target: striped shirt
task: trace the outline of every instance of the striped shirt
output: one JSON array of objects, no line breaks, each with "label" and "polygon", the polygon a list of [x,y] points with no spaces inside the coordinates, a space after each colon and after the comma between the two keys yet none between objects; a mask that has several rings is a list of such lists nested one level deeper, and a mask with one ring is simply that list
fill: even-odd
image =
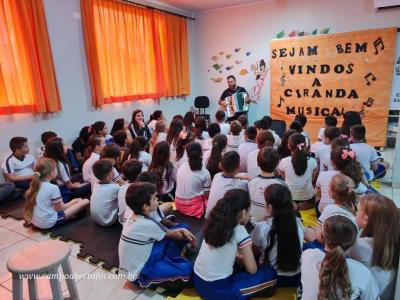
[{"label": "striped shirt", "polygon": [[33,172],[34,165],[36,161],[34,157],[30,154],[26,154],[23,158],[24,159],[20,159],[14,156],[14,154],[11,154],[4,162],[3,160],[2,166],[3,172],[6,174],[12,174],[18,176],[28,176],[33,175],[34,171]]}]

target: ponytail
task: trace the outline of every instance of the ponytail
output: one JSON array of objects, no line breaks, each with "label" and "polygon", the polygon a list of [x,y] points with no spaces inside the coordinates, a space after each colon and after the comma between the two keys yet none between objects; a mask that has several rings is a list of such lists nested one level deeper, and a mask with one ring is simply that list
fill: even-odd
[{"label": "ponytail", "polygon": [[349,177],[353,180],[356,187],[361,183],[362,179],[362,169],[360,163],[356,159],[354,151],[350,148],[346,146],[338,146],[334,148],[332,147],[331,155],[331,159],[333,166],[343,174]]},{"label": "ponytail", "polygon": [[200,144],[196,142],[192,142],[187,145],[186,149],[188,158],[188,162],[191,170],[193,171],[197,171],[201,170],[203,166],[202,161],[202,148]]},{"label": "ponytail", "polygon": [[206,167],[209,171],[211,176],[211,178],[213,178],[215,174],[221,171],[219,165],[221,161],[222,155],[222,153],[225,148],[227,144],[227,137],[222,134],[218,134],[213,138],[212,143],[212,147],[210,156],[208,161]]},{"label": "ponytail", "polygon": [[130,146],[129,151],[130,159],[134,159],[138,160],[141,151],[146,148],[147,144],[147,142],[145,138],[140,136],[136,136],[138,137],[135,137]]},{"label": "ponytail", "polygon": [[332,196],[336,204],[341,205],[346,207],[354,213],[357,211],[357,206],[356,202],[357,196],[356,192],[354,188],[355,187],[354,182],[351,178],[343,174],[338,174],[333,176],[330,183],[330,188]]},{"label": "ponytail", "polygon": [[31,181],[30,186],[25,195],[26,199],[24,213],[24,218],[26,222],[30,223],[32,219],[34,208],[36,205],[37,195],[40,189],[41,184],[41,180],[47,178],[53,171],[56,167],[56,162],[52,159],[44,157],[37,162],[35,168],[35,172],[32,180]]},{"label": "ponytail", "polygon": [[319,275],[320,281],[318,297],[318,300],[323,300],[327,299],[332,300],[350,300],[352,291],[348,268],[345,252],[340,245],[336,245],[333,249],[326,253],[325,257],[321,264]]},{"label": "ponytail", "polygon": [[326,219],[323,225],[323,237],[328,250],[321,264],[319,275],[320,282],[319,287],[318,300],[323,300],[327,299],[332,300],[351,300],[352,289],[346,257],[345,251],[346,251],[353,246],[357,238],[357,228],[353,221],[346,217],[339,215],[335,215]]},{"label": "ponytail", "polygon": [[84,160],[87,160],[95,150],[96,146],[102,145],[101,144],[101,142],[104,137],[100,135],[94,134],[90,136],[88,140],[88,146],[85,150],[84,155]]},{"label": "ponytail", "polygon": [[182,132],[184,131],[182,131],[179,136],[178,140],[176,144],[176,155],[175,160],[177,161],[181,159],[183,157],[186,145],[187,145],[194,140],[194,138],[192,132],[188,131]]},{"label": "ponytail", "polygon": [[308,147],[306,146],[306,142],[305,138],[302,134],[298,133],[290,136],[288,144],[289,144],[289,148],[291,151],[292,163],[296,176],[300,176],[304,175],[307,169],[308,163]]}]

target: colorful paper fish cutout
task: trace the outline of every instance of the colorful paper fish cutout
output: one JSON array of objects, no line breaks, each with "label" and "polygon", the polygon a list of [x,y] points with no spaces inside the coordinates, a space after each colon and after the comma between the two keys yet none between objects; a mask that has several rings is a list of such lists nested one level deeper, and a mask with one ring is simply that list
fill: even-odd
[{"label": "colorful paper fish cutout", "polygon": [[249,73],[247,70],[248,69],[241,69],[239,73],[239,75],[242,75],[243,76]]}]

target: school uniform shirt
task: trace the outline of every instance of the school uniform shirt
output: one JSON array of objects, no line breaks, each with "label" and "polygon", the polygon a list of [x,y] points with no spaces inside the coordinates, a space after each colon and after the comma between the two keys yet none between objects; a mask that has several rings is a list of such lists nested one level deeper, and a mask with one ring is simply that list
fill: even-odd
[{"label": "school uniform shirt", "polygon": [[380,160],[376,150],[371,146],[365,143],[351,143],[350,148],[355,152],[357,161],[359,162],[364,171],[364,172],[368,173],[369,178],[367,179],[371,180],[374,178],[374,174],[372,170],[371,169],[371,164],[376,163],[378,163]]},{"label": "school uniform shirt", "polygon": [[320,191],[321,192],[320,201],[318,205],[318,209],[321,213],[323,210],[327,205],[334,204],[334,201],[329,194],[330,184],[332,177],[338,174],[340,174],[340,171],[334,170],[324,172],[320,173],[317,179],[316,186]]},{"label": "school uniform shirt", "polygon": [[138,160],[142,163],[142,172],[148,171],[148,167],[150,166],[152,160],[152,156],[148,153],[144,151],[140,151]]},{"label": "school uniform shirt", "polygon": [[148,142],[152,136],[152,135],[147,125],[146,124],[144,128],[136,128],[132,125],[134,124],[130,124],[128,128],[128,129],[131,134],[132,138],[134,138],[138,136],[141,136],[144,137]]},{"label": "school uniform shirt", "polygon": [[27,154],[21,159],[18,158],[13,155],[15,154],[11,154],[7,159],[3,161],[2,166],[3,172],[6,174],[12,174],[18,176],[29,176],[34,174],[34,166],[36,162],[36,160],[31,154]]},{"label": "school uniform shirt", "polygon": [[326,221],[325,220],[332,216],[339,215],[347,218],[353,222],[356,225],[357,229],[356,217],[353,213],[353,212],[346,208],[342,206],[335,204],[330,204],[325,207],[317,221],[321,224],[322,224]]},{"label": "school uniform shirt", "polygon": [[47,181],[40,181],[40,187],[38,193],[36,197],[36,204],[33,210],[33,214],[32,216],[31,223],[37,227],[43,229],[51,228],[56,224],[58,217],[57,212],[54,207],[54,202],[63,201],[58,186]]},{"label": "school uniform shirt", "polygon": [[[170,159],[171,163],[175,163],[174,162],[176,159],[176,140],[173,140],[170,145]],[[184,151],[185,153],[187,152],[185,151]]]},{"label": "school uniform shirt", "polygon": [[373,244],[373,237],[361,237],[363,238],[358,238],[354,246],[348,250],[348,256],[357,261],[361,263],[369,269],[374,277],[378,285],[381,296],[384,294],[388,298],[381,298],[384,299],[392,299],[393,295],[390,295],[394,290],[391,289],[394,284],[396,276],[396,270],[385,270],[377,266],[372,266]]},{"label": "school uniform shirt", "polygon": [[112,183],[106,183],[106,184],[98,182],[94,185],[92,193],[90,200],[90,207],[91,217],[94,222],[102,226],[109,226],[113,224],[116,220],[118,216],[118,193],[120,188],[118,184]]},{"label": "school uniform shirt", "polygon": [[121,186],[120,186],[117,197],[118,199],[118,221],[122,224],[123,224],[125,212],[126,208],[127,210],[126,198],[126,194],[127,190],[131,183],[129,182],[125,182],[125,184]]},{"label": "school uniform shirt", "polygon": [[[161,210],[158,204],[157,205],[157,209],[149,214],[149,216],[157,222],[160,223],[165,217],[164,213]],[[120,219],[119,221],[122,225],[134,215],[134,213],[130,207],[126,205],[125,210],[121,221]]]},{"label": "school uniform shirt", "polygon": [[[203,154],[202,163],[203,161],[203,166],[205,166],[206,167],[210,158],[212,150],[211,149],[206,151]],[[222,151],[221,153],[221,157],[227,152],[227,148],[225,147]]]},{"label": "school uniform shirt", "polygon": [[167,135],[165,132],[160,132],[160,134],[159,132],[157,136],[156,143],[155,142],[154,146],[150,145],[149,146],[149,153],[152,154],[154,150],[154,148],[157,143],[164,141],[166,141]]},{"label": "school uniform shirt", "polygon": [[231,241],[220,247],[216,248],[210,245],[204,240],[203,241],[198,255],[194,265],[194,273],[202,279],[209,282],[224,279],[232,275],[236,256],[238,249],[251,245],[251,239],[245,227],[241,225],[236,225]]},{"label": "school uniform shirt", "polygon": [[[351,298],[353,300],[357,299],[362,300],[375,300],[379,299],[379,289],[377,284],[370,271],[361,263],[349,258],[346,258],[351,286],[352,291]],[[318,296],[320,280],[319,275],[321,264],[325,256],[325,253],[319,249],[307,249],[302,254],[301,280],[303,291],[302,299],[317,300]]]},{"label": "school uniform shirt", "polygon": [[80,139],[81,138],[77,138],[77,140],[76,138],[72,145],[72,149],[75,154],[80,153],[81,153],[82,157],[83,156],[85,151],[85,146]]},{"label": "school uniform shirt", "polygon": [[176,155],[175,158],[173,161],[170,160],[173,165],[174,165],[177,170],[178,170],[181,165],[188,161],[188,159],[186,151],[185,150],[182,156],[179,160],[176,160]]},{"label": "school uniform shirt", "polygon": [[325,130],[325,127],[321,128],[320,129],[317,136],[318,139],[321,140],[323,139]]},{"label": "school uniform shirt", "polygon": [[206,210],[206,214],[205,216],[207,219],[210,213],[217,203],[224,195],[228,190],[235,189],[241,189],[248,192],[248,181],[246,180],[239,179],[232,177],[226,177],[222,172],[215,174],[212,182],[210,192],[208,199],[208,204]]},{"label": "school uniform shirt", "polygon": [[133,281],[137,279],[139,275],[150,256],[153,246],[156,241],[160,241],[166,236],[167,229],[159,223],[155,221],[150,217],[138,215],[130,218],[124,223],[118,249],[119,259],[119,274],[123,274],[128,277],[129,281]]},{"label": "school uniform shirt", "polygon": [[93,174],[92,168],[94,163],[100,159],[100,154],[96,153],[97,152],[92,152],[90,156],[84,163],[82,168],[82,172],[83,180],[87,183],[91,183]]},{"label": "school uniform shirt", "polygon": [[331,144],[319,143],[315,150],[315,158],[320,161],[319,162],[320,167],[319,171],[320,173],[329,170],[333,170],[333,167],[331,163]]},{"label": "school uniform shirt", "polygon": [[229,136],[230,130],[230,125],[228,123],[222,122],[224,123],[219,123],[221,131],[221,134],[223,134],[227,136],[228,134]]},{"label": "school uniform shirt", "polygon": [[165,169],[161,179],[162,183],[162,184],[161,188],[158,189],[158,193],[159,195],[163,195],[168,193],[172,191],[174,189],[175,183],[177,180],[177,170],[172,164],[172,168],[170,171],[170,177],[168,180],[167,176],[166,171]]},{"label": "school uniform shirt", "polygon": [[240,135],[236,136],[231,134],[227,136],[227,145],[226,149],[227,152],[231,151],[235,151],[238,152],[239,146],[244,143],[244,137]]},{"label": "school uniform shirt", "polygon": [[181,165],[177,172],[176,189],[175,196],[182,199],[192,199],[198,196],[202,195],[210,190],[211,183],[211,179],[209,171],[203,166],[201,170],[191,171],[190,167],[188,162]]},{"label": "school uniform shirt", "polygon": [[57,167],[58,175],[57,173],[56,181],[58,186],[64,186],[66,182],[71,181],[71,175],[68,164],[60,161],[57,161]]},{"label": "school uniform shirt", "polygon": [[203,141],[202,148],[203,152],[207,151],[212,149],[212,141],[213,139],[209,137],[210,138],[208,138]]},{"label": "school uniform shirt", "polygon": [[247,162],[248,154],[253,151],[257,150],[258,146],[256,142],[252,141],[248,141],[239,145],[238,152],[240,156],[240,172],[247,172]]},{"label": "school uniform shirt", "polygon": [[275,176],[267,177],[259,175],[250,180],[248,183],[248,186],[251,202],[250,212],[251,218],[250,220],[253,225],[257,224],[259,222],[265,221],[269,216],[266,210],[265,199],[264,194],[267,187],[272,184],[281,184],[287,186],[285,182],[279,178]]},{"label": "school uniform shirt", "polygon": [[39,158],[43,157],[45,150],[45,146],[40,146],[38,149],[38,156]]},{"label": "school uniform shirt", "polygon": [[259,175],[262,172],[257,162],[257,158],[259,150],[260,149],[256,149],[248,154],[247,159],[247,173],[250,179],[255,177]]},{"label": "school uniform shirt", "polygon": [[[254,229],[251,233],[251,238],[254,245],[259,248],[262,252],[260,259],[260,264],[264,264],[265,260],[265,256],[264,254],[265,250],[269,245],[269,239],[268,237],[272,227],[273,223],[273,218],[269,218],[268,220],[258,223]],[[285,276],[292,276],[300,273],[300,264],[298,269],[294,271],[288,272],[284,272],[279,270],[277,264],[277,241],[275,237],[275,242],[273,248],[269,251],[268,256],[268,260],[270,265],[277,271],[278,275]],[[303,246],[304,234],[304,227],[300,218],[296,218],[297,230],[298,235],[300,244],[300,252]]]},{"label": "school uniform shirt", "polygon": [[273,148],[276,149],[280,146],[281,142],[281,137],[280,139],[279,135],[277,135],[275,131],[269,129],[269,130],[272,134],[274,138],[274,143]]},{"label": "school uniform shirt", "polygon": [[158,120],[153,120],[149,122],[147,126],[149,129],[151,133],[152,135],[155,130],[155,128],[157,121]]},{"label": "school uniform shirt", "polygon": [[313,198],[315,194],[312,183],[312,175],[314,171],[317,167],[317,163],[315,159],[310,157],[307,162],[307,168],[305,172],[302,176],[297,176],[294,170],[292,162],[292,157],[290,156],[281,160],[278,166],[279,171],[284,174],[285,181],[287,184],[292,194],[292,199],[295,201],[303,201],[308,200]]}]

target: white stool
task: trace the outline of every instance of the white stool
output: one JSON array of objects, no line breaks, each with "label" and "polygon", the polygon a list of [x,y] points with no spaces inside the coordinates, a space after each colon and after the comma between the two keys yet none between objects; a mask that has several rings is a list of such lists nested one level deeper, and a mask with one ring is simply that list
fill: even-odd
[{"label": "white stool", "polygon": [[58,268],[61,264],[64,273],[66,276],[66,281],[70,296],[70,299],[79,299],[74,279],[72,279],[72,273],[70,264],[68,259],[71,251],[70,247],[66,242],[50,240],[33,244],[20,250],[16,253],[8,260],[7,265],[8,270],[12,273],[12,291],[14,300],[23,300],[23,288],[22,281],[24,277],[28,277],[29,299],[38,299],[36,281],[34,276],[53,275],[49,277],[52,293],[54,299],[63,299],[62,289],[58,278]]}]

